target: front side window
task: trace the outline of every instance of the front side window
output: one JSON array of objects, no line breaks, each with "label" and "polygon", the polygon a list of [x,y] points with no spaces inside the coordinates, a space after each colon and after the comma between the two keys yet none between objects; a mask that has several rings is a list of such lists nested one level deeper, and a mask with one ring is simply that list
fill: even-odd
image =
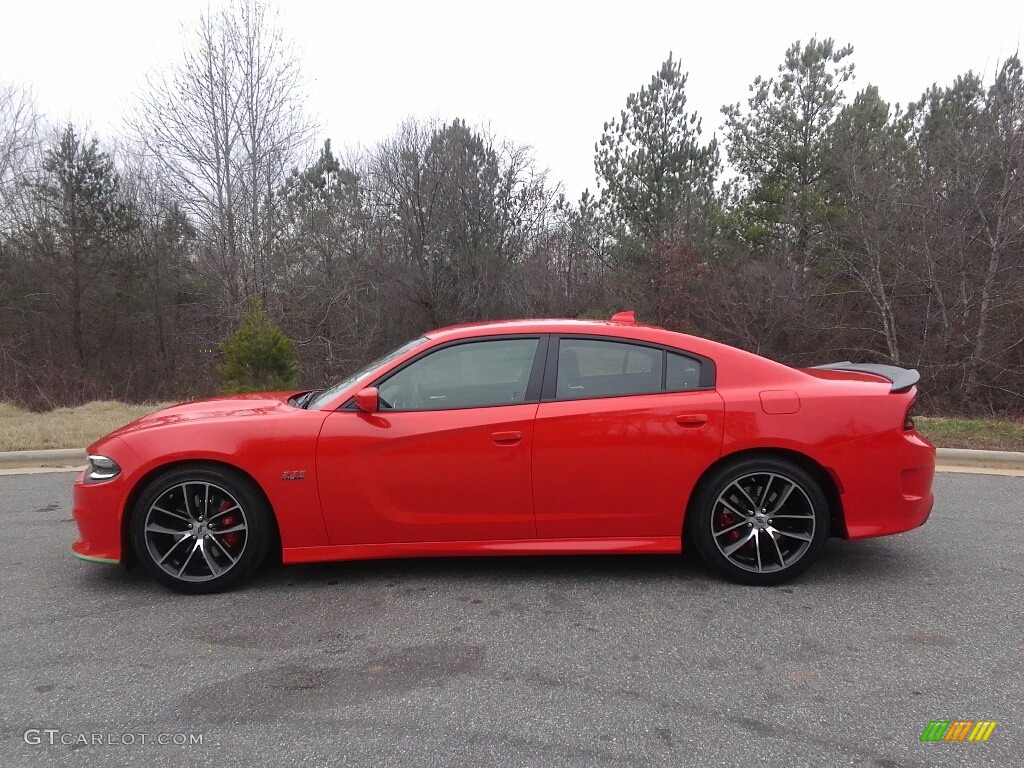
[{"label": "front side window", "polygon": [[400,410],[436,410],[524,403],[539,341],[535,338],[523,339],[502,339],[469,342],[442,348],[415,361],[378,385],[380,408]]},{"label": "front side window", "polygon": [[401,356],[410,350],[428,341],[427,337],[420,337],[410,341],[357,371],[341,381],[324,390],[311,399],[305,407],[310,410],[318,410],[360,379],[368,375],[374,370]]}]

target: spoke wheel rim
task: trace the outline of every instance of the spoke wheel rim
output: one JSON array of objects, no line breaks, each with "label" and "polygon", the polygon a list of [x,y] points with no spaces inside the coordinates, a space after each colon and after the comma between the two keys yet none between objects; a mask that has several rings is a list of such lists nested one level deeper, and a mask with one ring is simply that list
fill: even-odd
[{"label": "spoke wheel rim", "polygon": [[223,576],[236,567],[249,543],[249,519],[240,501],[222,486],[209,481],[184,481],[164,490],[148,508],[144,522],[145,543],[150,557],[159,568],[177,580],[189,582],[206,582]]},{"label": "spoke wheel rim", "polygon": [[720,554],[732,565],[745,571],[762,574],[783,571],[793,566],[802,559],[810,548],[817,530],[816,511],[806,490],[794,478],[779,472],[755,472],[743,475],[731,481],[718,496],[713,507],[710,524],[712,539]]}]

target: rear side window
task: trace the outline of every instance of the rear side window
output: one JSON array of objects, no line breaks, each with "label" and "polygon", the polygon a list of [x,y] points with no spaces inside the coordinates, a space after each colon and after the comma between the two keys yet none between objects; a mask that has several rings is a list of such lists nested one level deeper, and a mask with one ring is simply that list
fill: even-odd
[{"label": "rear side window", "polygon": [[714,365],[710,360],[677,352],[671,352],[664,348],[616,340],[561,338],[558,343],[558,360],[554,395],[555,399],[578,399],[650,394],[662,392],[682,392],[714,387]]},{"label": "rear side window", "polygon": [[666,386],[666,391],[686,391],[700,388],[701,363],[695,359],[675,353],[667,353]]},{"label": "rear side window", "polygon": [[574,399],[657,393],[662,391],[662,375],[664,352],[660,349],[627,343],[601,340],[561,339],[559,343],[559,354],[556,381],[556,397],[560,399]]}]

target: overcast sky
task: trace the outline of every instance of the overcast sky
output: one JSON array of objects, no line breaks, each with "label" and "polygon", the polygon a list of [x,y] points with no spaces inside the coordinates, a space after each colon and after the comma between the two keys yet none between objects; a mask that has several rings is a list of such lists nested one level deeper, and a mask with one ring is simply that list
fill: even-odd
[{"label": "overcast sky", "polygon": [[[816,36],[853,44],[858,88],[874,82],[888,101],[908,103],[934,82],[944,85],[971,68],[991,78],[999,62],[1018,51],[1021,42],[1024,0],[805,2],[647,2],[643,0],[575,2],[520,0],[513,2],[366,2],[292,0],[282,4],[282,21],[303,59],[309,87],[309,107],[337,148],[371,146],[408,117],[451,119],[457,116],[489,126],[494,133],[533,147],[539,164],[574,197],[593,182],[593,151],[604,122],[619,112],[628,94],[646,84],[671,50],[689,73],[689,107],[700,112],[706,132],[720,131],[722,104],[745,100],[754,76],[774,74],[790,43]],[[191,26],[207,1],[147,2],[143,0],[7,1],[0,17],[0,81],[17,81],[32,86],[42,111],[51,119],[89,122],[100,136],[116,135],[146,71],[172,62],[181,46],[182,25]]]}]

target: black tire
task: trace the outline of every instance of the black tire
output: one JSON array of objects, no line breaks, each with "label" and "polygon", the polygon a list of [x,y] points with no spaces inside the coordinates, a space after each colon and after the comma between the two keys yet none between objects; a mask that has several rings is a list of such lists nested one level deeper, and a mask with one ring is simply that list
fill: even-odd
[{"label": "black tire", "polygon": [[247,577],[265,561],[274,540],[274,527],[270,511],[260,491],[250,479],[235,471],[218,466],[197,464],[174,469],[155,478],[141,494],[132,512],[131,535],[136,557],[158,581],[176,591],[189,594],[210,593],[228,589]]},{"label": "black tire", "polygon": [[830,513],[826,496],[815,477],[797,464],[781,458],[752,456],[723,465],[702,481],[694,497],[686,523],[686,541],[708,565],[729,580],[750,585],[767,586],[785,582],[804,572],[819,556],[829,533]]}]

